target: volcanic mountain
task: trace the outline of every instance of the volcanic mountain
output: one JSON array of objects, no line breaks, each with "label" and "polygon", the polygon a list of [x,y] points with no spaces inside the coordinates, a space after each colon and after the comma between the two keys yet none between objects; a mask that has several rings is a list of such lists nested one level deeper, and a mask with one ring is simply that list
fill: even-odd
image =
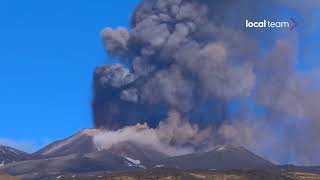
[{"label": "volcanic mountain", "polygon": [[125,142],[117,144],[106,150],[99,150],[94,144],[93,137],[100,132],[100,130],[94,129],[85,129],[72,136],[63,140],[57,141],[43,148],[26,159],[27,160],[9,164],[1,168],[0,170],[12,175],[17,175],[29,179],[33,179],[51,176],[56,176],[75,173],[85,173],[108,172],[118,172],[143,170],[149,168],[153,168],[155,164],[162,159],[168,158],[168,156],[156,150],[137,144],[129,142]]},{"label": "volcanic mountain", "polygon": [[184,155],[182,156],[171,157],[163,160],[162,163],[164,166],[169,167],[181,169],[216,169],[220,170],[233,169],[263,169],[268,168],[276,166],[268,161],[258,156],[253,153],[242,147],[236,147],[228,145],[222,146],[217,146],[212,150],[208,152],[204,152]]},{"label": "volcanic mountain", "polygon": [[98,150],[94,144],[92,140],[94,136],[100,132],[98,129],[84,129],[79,132],[65,139],[54,142],[50,144],[31,155],[30,159],[37,159],[48,158],[64,156],[74,154],[85,154],[94,152],[98,152]]},{"label": "volcanic mountain", "polygon": [[95,129],[83,129],[83,130],[70,137],[63,140],[57,141],[52,143],[36,152],[29,157],[30,160],[37,159],[43,159],[73,155],[97,154],[101,154],[101,152],[105,152],[112,153],[125,157],[129,157],[133,159],[138,159],[147,163],[150,164],[151,161],[157,161],[161,159],[167,158],[168,156],[156,150],[135,143],[129,142],[122,142],[112,146],[110,149],[105,150],[101,150],[94,144],[93,139],[94,136],[101,132],[101,130]]},{"label": "volcanic mountain", "polygon": [[[241,147],[236,147],[228,145],[224,146],[218,146],[208,152],[204,152],[173,157],[171,157],[155,149],[131,142],[122,142],[114,145],[110,148],[105,150],[101,150],[95,146],[93,139],[101,130],[96,129],[85,129],[72,136],[63,140],[57,141],[45,147],[31,155],[23,161],[12,163],[1,167],[0,170],[12,175],[18,175],[26,178],[33,179],[41,177],[56,177],[60,175],[69,175],[74,173],[81,174],[92,174],[104,172],[112,173],[115,172],[141,171],[161,167],[165,168],[190,169],[216,169],[220,170],[229,169],[260,169],[274,167],[272,163],[260,157]],[[11,159],[6,159],[6,163],[16,161],[26,154],[12,149],[6,149],[7,154],[12,153]]]},{"label": "volcanic mountain", "polygon": [[0,166],[2,166],[8,163],[10,163],[18,161],[26,157],[28,154],[19,150],[10,147],[4,146],[0,146]]}]

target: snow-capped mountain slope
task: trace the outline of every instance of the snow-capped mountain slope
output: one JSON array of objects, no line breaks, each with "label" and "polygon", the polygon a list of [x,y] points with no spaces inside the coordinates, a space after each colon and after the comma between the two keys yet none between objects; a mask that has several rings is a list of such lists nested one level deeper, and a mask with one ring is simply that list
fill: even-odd
[{"label": "snow-capped mountain slope", "polygon": [[140,160],[141,162],[145,164],[150,165],[162,159],[166,158],[170,157],[169,156],[158,151],[157,150],[150,147],[146,147],[146,146],[130,142],[123,142],[113,146],[112,148],[107,151],[109,151],[124,157],[127,157]]},{"label": "snow-capped mountain slope", "polygon": [[275,167],[272,163],[241,147],[227,146],[217,146],[209,152],[204,152],[173,157],[169,157],[153,148],[143,145],[131,142],[122,142],[114,145],[109,149],[103,150],[96,147],[93,141],[94,136],[101,130],[91,129],[85,129],[68,138],[53,143],[45,147],[31,156],[26,160],[8,164],[0,167],[0,171],[13,175],[20,175],[24,177],[32,175],[32,180],[34,173],[38,177],[44,177],[53,175],[58,176],[66,174],[81,173],[108,172],[112,173],[117,172],[138,171],[148,169],[168,168],[189,169],[202,169],[206,170],[217,169],[261,169]]},{"label": "snow-capped mountain slope", "polygon": [[223,146],[217,146],[212,150],[208,152],[198,153],[168,158],[162,161],[161,164],[165,165],[166,167],[170,167],[182,169],[257,169],[273,167],[274,165],[270,162],[258,156],[242,147],[236,147],[228,145]]},{"label": "snow-capped mountain slope", "polygon": [[2,166],[8,163],[12,163],[13,162],[18,161],[26,157],[28,154],[19,150],[10,147],[4,146],[0,146],[0,166]]},{"label": "snow-capped mountain slope", "polygon": [[[58,176],[68,174],[88,173],[101,172],[106,172],[110,173],[128,171],[133,171],[144,170],[145,168],[139,160],[135,160],[127,157],[123,157],[113,153],[106,151],[99,151],[101,152],[90,153],[81,155],[79,154],[75,154],[57,157],[53,158],[32,160],[22,161],[14,163],[9,164],[0,168],[0,170],[12,175],[18,176],[22,176],[26,177],[31,176],[33,178],[24,178],[27,179],[44,179],[48,176]],[[33,177],[35,175],[37,177]]]},{"label": "snow-capped mountain slope", "polygon": [[[57,141],[48,145],[37,152],[31,155],[29,159],[45,159],[49,158],[60,157],[74,154],[81,155],[92,153],[96,153],[103,150],[98,149],[94,143],[93,139],[96,134],[100,133],[100,130],[96,129],[85,129],[72,136],[63,140]],[[134,143],[130,142],[124,142],[117,144],[113,145],[110,149],[104,150],[105,151],[116,154],[120,156],[127,157],[134,159],[139,159],[143,163],[148,165],[163,158],[167,158],[168,156],[164,154],[157,151],[157,150]]]}]

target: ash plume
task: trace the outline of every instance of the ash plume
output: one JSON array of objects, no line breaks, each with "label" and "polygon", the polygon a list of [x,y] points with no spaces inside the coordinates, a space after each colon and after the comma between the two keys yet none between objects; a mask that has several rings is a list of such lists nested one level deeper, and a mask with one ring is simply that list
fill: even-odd
[{"label": "ash plume", "polygon": [[[253,66],[251,48],[254,44],[243,32],[226,27],[214,19],[229,18],[227,14],[219,14],[225,7],[223,2],[219,1],[216,6],[209,1],[153,1],[143,1],[132,16],[132,28],[131,32],[123,28],[112,29],[108,28],[104,29],[101,34],[106,48],[109,55],[120,60],[121,64],[110,64],[97,68],[94,79],[95,83],[95,96],[94,105],[96,126],[101,126],[113,129],[139,123],[148,122],[152,127],[156,127],[161,120],[165,118],[168,112],[172,110],[178,111],[186,116],[194,116],[189,119],[199,119],[203,121],[212,121],[198,112],[205,108],[209,104],[223,110],[222,104],[235,97],[245,97],[249,95],[255,84],[255,75],[253,71]],[[216,119],[220,120],[225,115],[219,111],[215,112]],[[242,7],[246,6],[231,1],[226,4]],[[246,43],[249,47],[237,46]],[[126,108],[126,113],[120,112]],[[221,36],[212,36],[217,33]],[[213,19],[208,18],[213,15]]]},{"label": "ash plume", "polygon": [[[106,133],[96,137],[96,144],[102,148],[109,148],[116,142],[133,141],[154,146],[159,149],[168,150],[167,154],[182,154],[207,149],[217,144],[226,143],[244,146],[277,162],[291,162],[305,164],[320,163],[320,157],[314,157],[320,149],[320,131],[319,114],[316,109],[319,105],[319,88],[313,84],[317,73],[302,73],[297,70],[299,33],[288,34],[287,30],[272,31],[245,29],[244,25],[245,19],[267,18],[273,8],[288,3],[283,0],[269,2],[242,0],[235,1],[229,0],[143,0],[134,12],[131,21],[131,30],[121,27],[115,29],[105,28],[101,33],[104,45],[110,57],[118,60],[118,64],[107,64],[97,68],[94,74],[94,98],[93,103],[94,123],[96,127],[106,129]],[[234,104],[241,104],[235,110],[231,108]],[[293,9],[298,13],[305,13],[301,10]],[[278,151],[270,151],[273,147]]]},{"label": "ash plume", "polygon": [[107,130],[103,131],[94,137],[94,142],[99,149],[109,149],[121,143],[132,142],[149,147],[161,152],[170,156],[174,156],[192,153],[196,151],[196,145],[202,144],[206,145],[200,148],[204,149],[209,147],[207,142],[211,134],[209,129],[200,130],[197,125],[191,125],[177,112],[170,112],[165,120],[159,123],[159,126],[156,128],[151,128],[145,123],[132,126],[125,127],[121,129],[114,131]]}]

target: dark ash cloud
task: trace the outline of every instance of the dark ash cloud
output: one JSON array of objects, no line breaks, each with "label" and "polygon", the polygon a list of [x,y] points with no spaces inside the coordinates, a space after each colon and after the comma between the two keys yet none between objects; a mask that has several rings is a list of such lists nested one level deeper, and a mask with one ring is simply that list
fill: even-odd
[{"label": "dark ash cloud", "polygon": [[[132,15],[130,31],[124,28],[111,29],[106,27],[101,34],[104,44],[109,55],[119,60],[119,64],[110,64],[97,68],[94,74],[94,98],[93,102],[94,120],[96,127],[119,131],[123,128],[127,128],[124,132],[131,132],[130,127],[134,128],[137,123],[148,123],[148,130],[158,132],[163,130],[163,123],[177,122],[168,117],[173,111],[186,122],[182,128],[191,133],[192,137],[186,138],[183,142],[181,136],[171,132],[167,132],[174,141],[166,141],[166,145],[177,145],[184,148],[201,149],[204,143],[202,130],[206,127],[210,127],[205,134],[205,141],[208,146],[220,143],[230,143],[244,146],[279,162],[294,162],[308,164],[320,162],[320,158],[313,158],[320,149],[320,125],[319,121],[320,115],[315,107],[319,107],[319,87],[314,87],[313,81],[315,74],[306,75],[299,73],[295,67],[298,55],[299,32],[284,36],[279,40],[277,32],[250,30],[244,28],[245,19],[254,19],[258,17],[265,17],[273,7],[285,4],[285,1],[272,1],[268,2],[243,0],[234,1],[230,0],[143,0]],[[235,102],[240,102],[242,106],[237,109],[237,118],[232,115],[230,107]],[[271,153],[267,151],[268,147],[274,147],[283,150]],[[262,113],[257,113],[251,107],[263,109]],[[198,135],[201,140],[190,144]],[[156,136],[157,141],[165,141]],[[297,13],[304,13],[299,8]]]}]

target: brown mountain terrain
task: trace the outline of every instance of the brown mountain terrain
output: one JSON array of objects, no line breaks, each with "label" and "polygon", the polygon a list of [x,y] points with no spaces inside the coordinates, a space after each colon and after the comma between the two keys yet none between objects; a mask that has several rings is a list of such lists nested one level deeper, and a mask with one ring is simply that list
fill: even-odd
[{"label": "brown mountain terrain", "polygon": [[24,179],[36,180],[49,179],[116,179],[120,180],[133,179],[191,179],[225,179],[229,180],[238,179],[269,180],[304,179],[320,179],[320,167],[286,166],[278,166],[266,160],[242,147],[237,147],[229,145],[217,146],[210,151],[171,157],[149,147],[144,146],[140,144],[129,142],[124,142],[114,145],[109,149],[101,150],[94,145],[93,138],[98,131],[95,129],[85,129],[66,139],[55,142],[28,156],[23,153],[23,158],[11,163],[5,164],[0,168],[1,172]]}]

